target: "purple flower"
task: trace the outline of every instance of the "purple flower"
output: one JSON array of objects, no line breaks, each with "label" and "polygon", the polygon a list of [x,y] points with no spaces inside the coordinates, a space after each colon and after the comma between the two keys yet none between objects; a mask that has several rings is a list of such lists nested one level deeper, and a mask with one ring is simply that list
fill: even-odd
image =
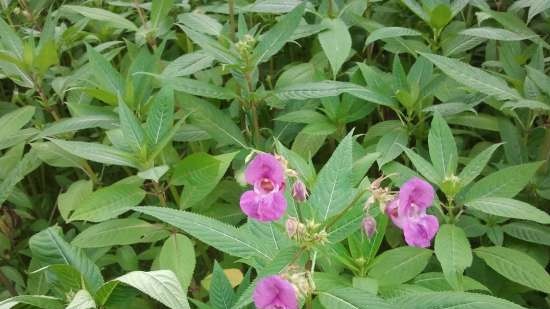
[{"label": "purple flower", "polygon": [[293,286],[287,281],[278,276],[271,276],[262,279],[256,286],[253,295],[253,299],[256,307],[260,309],[298,309],[298,303],[296,293]]},{"label": "purple flower", "polygon": [[307,199],[308,195],[308,193],[307,189],[305,185],[300,179],[296,180],[292,188],[292,195],[294,199],[298,202],[303,202]]},{"label": "purple flower", "polygon": [[284,171],[282,165],[273,155],[263,153],[257,155],[249,164],[245,171],[245,178],[248,184],[253,185],[253,189],[243,193],[240,199],[240,206],[242,211],[248,216],[259,221],[274,221],[280,219],[288,206],[284,194]]},{"label": "purple flower", "polygon": [[429,247],[433,238],[439,229],[438,219],[434,216],[426,214],[426,210],[432,205],[435,194],[433,187],[425,181],[419,178],[412,178],[402,186],[396,199],[389,203],[386,209],[386,212],[396,226],[403,230],[406,243],[411,246],[420,247]]},{"label": "purple flower", "polygon": [[372,216],[368,215],[363,220],[363,230],[368,239],[370,239],[373,237],[377,230],[377,225],[376,221]]}]

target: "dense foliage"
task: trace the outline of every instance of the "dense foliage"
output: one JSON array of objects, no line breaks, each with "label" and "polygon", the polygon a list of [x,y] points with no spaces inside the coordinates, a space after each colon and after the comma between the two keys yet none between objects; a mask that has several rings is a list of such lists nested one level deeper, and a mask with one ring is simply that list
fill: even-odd
[{"label": "dense foliage", "polygon": [[414,309],[491,309],[550,308],[550,226],[550,82],[549,67],[550,2],[546,0],[240,0],[218,1],[202,0],[102,1],[1,0],[0,29],[0,253],[0,308],[106,308],[237,309],[241,308]]}]

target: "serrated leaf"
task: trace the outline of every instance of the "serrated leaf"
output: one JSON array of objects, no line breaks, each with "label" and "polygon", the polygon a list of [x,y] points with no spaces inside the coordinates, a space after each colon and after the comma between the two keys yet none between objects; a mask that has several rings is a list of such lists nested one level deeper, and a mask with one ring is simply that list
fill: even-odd
[{"label": "serrated leaf", "polygon": [[408,148],[404,148],[404,151],[411,161],[418,172],[423,176],[429,181],[435,184],[439,184],[442,180],[441,176],[435,169],[432,164],[423,158],[412,150]]},{"label": "serrated leaf", "polygon": [[538,262],[528,255],[520,251],[504,247],[481,247],[474,250],[477,256],[481,258],[492,268],[500,274],[510,280],[526,286],[546,293],[550,293],[550,276],[542,266]]},{"label": "serrated leaf", "polygon": [[489,161],[491,157],[496,150],[501,144],[494,144],[481,152],[472,159],[462,170],[458,176],[460,180],[460,185],[465,186],[472,182],[478,176],[479,176]]},{"label": "serrated leaf", "polygon": [[190,309],[186,295],[183,291],[176,277],[173,272],[165,270],[147,272],[139,271],[131,272],[113,280],[118,281],[133,287],[139,290],[143,293],[158,301],[169,308],[174,309]]},{"label": "serrated leaf", "polygon": [[166,208],[154,207],[147,206],[134,208],[134,210],[154,217],[164,222],[172,225],[186,232],[207,244],[212,246],[219,250],[231,255],[246,258],[255,256],[272,261],[272,258],[262,246],[252,240],[246,235],[234,227],[213,219],[198,214]]},{"label": "serrated leaf", "polygon": [[10,196],[14,190],[16,185],[28,174],[30,173],[40,166],[41,162],[37,155],[36,151],[31,149],[28,153],[24,155],[22,159],[18,162],[14,168],[8,173],[7,177],[0,182],[0,204],[3,204]]},{"label": "serrated leaf", "polygon": [[76,156],[89,160],[110,165],[118,165],[138,168],[139,164],[133,155],[129,153],[103,144],[61,140],[55,139],[51,139],[52,142],[64,150]]},{"label": "serrated leaf", "polygon": [[480,198],[487,197],[498,197],[511,198],[518,194],[530,181],[542,162],[534,162],[504,168],[489,175],[476,182],[467,192],[465,197],[465,201],[469,201]]},{"label": "serrated leaf", "polygon": [[178,20],[187,26],[195,31],[215,36],[219,36],[222,30],[223,26],[215,19],[205,14],[197,12],[192,12],[190,13],[185,13],[179,16]]},{"label": "serrated leaf", "polygon": [[389,132],[382,137],[377,144],[376,148],[376,152],[380,153],[380,157],[377,159],[378,165],[380,168],[387,163],[398,157],[403,151],[403,146],[407,146],[408,140],[408,133],[403,129],[399,129],[397,130],[393,130]]},{"label": "serrated leaf", "polygon": [[268,60],[280,50],[291,37],[300,21],[305,8],[305,4],[301,4],[297,6],[289,13],[280,19],[273,28],[272,28],[262,36],[260,41],[254,50],[252,57],[253,60],[250,66],[254,67]]},{"label": "serrated leaf", "polygon": [[455,174],[458,163],[458,153],[455,141],[452,133],[449,127],[443,118],[438,114],[434,114],[429,133],[428,141],[430,157],[435,169],[442,178],[449,177]]},{"label": "serrated leaf", "polygon": [[197,52],[185,54],[170,62],[167,65],[162,72],[162,77],[167,78],[186,76],[190,75],[203,70],[210,67],[214,63],[214,58],[207,53],[203,51],[197,51]]},{"label": "serrated leaf", "polygon": [[193,206],[199,202],[209,194],[216,186],[224,175],[236,153],[230,153],[216,156],[212,156],[206,153],[194,153],[177,163],[174,167],[171,183],[177,185],[184,185],[184,191],[180,203],[180,208],[188,208]]},{"label": "serrated leaf", "polygon": [[146,127],[147,136],[154,146],[168,133],[168,131],[172,128],[174,116],[174,96],[173,91],[171,88],[164,86],[154,98],[150,109],[147,116]]},{"label": "serrated leaf", "polygon": [[526,309],[509,301],[487,295],[471,293],[451,292],[428,292],[408,295],[391,299],[391,303],[395,304],[401,308],[414,309],[453,309],[457,308],[480,309]]},{"label": "serrated leaf", "polygon": [[434,247],[436,256],[440,263],[444,274],[448,282],[457,290],[463,290],[463,273],[465,269],[471,266],[473,258],[470,244],[463,230],[459,227],[452,225],[446,224],[441,226],[437,234]]},{"label": "serrated leaf", "polygon": [[72,266],[82,274],[87,286],[91,292],[96,292],[103,283],[103,279],[99,269],[86,255],[83,251],[72,246],[64,240],[58,228],[50,227],[32,236],[29,241],[29,246],[34,256],[44,263],[51,264],[64,264]]},{"label": "serrated leaf", "polygon": [[65,10],[69,11],[73,13],[80,14],[90,19],[99,21],[107,23],[107,24],[120,29],[126,29],[134,31],[137,31],[138,29],[133,23],[120,15],[103,9],[83,6],[73,5],[63,5],[60,10]]},{"label": "serrated leaf", "polygon": [[0,131],[2,134],[2,136],[6,136],[15,133],[31,120],[35,112],[35,107],[31,106],[27,106],[15,110],[4,115],[0,119]]},{"label": "serrated leaf", "polygon": [[80,233],[71,241],[71,244],[80,248],[96,248],[120,245],[128,245],[138,243],[147,243],[157,241],[168,236],[168,232],[163,225],[152,224],[142,220],[134,218],[125,218],[123,219],[114,219],[102,222],[91,226]]},{"label": "serrated leaf", "polygon": [[432,255],[432,250],[413,247],[400,247],[400,248],[388,250],[376,257],[369,271],[369,277],[377,279],[380,286],[388,286],[402,283],[412,279],[423,271],[427,265]]},{"label": "serrated leaf", "polygon": [[209,295],[210,303],[214,309],[230,309],[235,301],[235,295],[231,284],[223,270],[217,262],[214,265],[214,271],[213,269],[212,279],[209,291]]},{"label": "serrated leaf", "polygon": [[504,80],[491,74],[455,59],[432,54],[422,53],[421,54],[433,63],[447,75],[459,83],[485,94],[494,96],[498,99],[521,99],[521,97],[515,89],[509,87]]},{"label": "serrated leaf", "polygon": [[479,27],[475,28],[471,28],[463,30],[459,33],[463,35],[477,37],[487,39],[505,41],[519,41],[534,38],[536,36],[516,33],[505,29],[490,27]]},{"label": "serrated leaf", "polygon": [[377,296],[356,288],[338,288],[320,292],[318,293],[320,302],[325,308],[338,309],[361,309],[368,308],[391,309],[395,307]]},{"label": "serrated leaf", "polygon": [[109,115],[96,114],[98,115],[81,116],[77,117],[65,118],[52,123],[41,131],[39,135],[35,139],[54,136],[60,134],[82,130],[91,128],[100,127],[105,129],[109,129],[114,128],[117,124],[117,118]]},{"label": "serrated leaf", "polygon": [[336,77],[342,66],[348,57],[350,53],[352,45],[352,41],[346,24],[341,19],[326,19],[322,22],[328,24],[328,29],[318,34],[319,41],[324,52],[329,61],[332,69],[333,77]]},{"label": "serrated leaf", "polygon": [[550,246],[550,227],[543,225],[531,222],[513,222],[502,226],[503,231],[507,234],[513,237],[529,242]]},{"label": "serrated leaf", "polygon": [[118,113],[122,131],[126,142],[135,153],[139,155],[145,155],[147,152],[145,134],[145,132],[137,118],[134,114],[128,107],[119,95],[118,102]]},{"label": "serrated leaf", "polygon": [[34,307],[45,309],[65,309],[65,303],[63,300],[49,296],[37,295],[20,295],[18,296],[12,297],[4,300],[0,302],[0,309],[9,309],[13,308],[18,304],[23,304],[30,305]]},{"label": "serrated leaf", "polygon": [[151,27],[154,29],[158,29],[161,24],[166,18],[168,16],[169,12],[173,5],[173,0],[152,0],[150,20],[151,22]]},{"label": "serrated leaf", "polygon": [[351,132],[341,141],[329,160],[320,171],[314,186],[312,189],[309,201],[312,208],[316,210],[317,217],[322,223],[339,211],[346,207],[352,194],[351,173],[353,161],[352,160],[352,143],[353,137]]},{"label": "serrated leaf", "polygon": [[465,205],[469,207],[483,212],[489,214],[508,218],[512,218],[528,220],[544,224],[550,224],[550,215],[543,211],[527,203],[509,198],[495,197],[483,197],[467,201]]},{"label": "serrated leaf", "polygon": [[365,42],[365,45],[368,45],[376,41],[385,39],[406,36],[419,36],[423,34],[415,30],[409,28],[399,27],[383,27],[376,30],[370,33]]},{"label": "serrated leaf", "polygon": [[162,75],[158,75],[159,78],[162,84],[172,87],[174,90],[194,95],[209,98],[222,99],[226,100],[233,99],[237,96],[233,91],[228,88],[221,87],[205,82],[184,77],[163,77]]},{"label": "serrated leaf", "polygon": [[95,309],[96,305],[93,298],[88,291],[84,290],[80,290],[76,292],[76,293],[69,304],[67,305],[66,309]]},{"label": "serrated leaf", "polygon": [[159,254],[159,269],[164,269],[171,270],[177,277],[182,289],[187,290],[192,279],[196,261],[195,253],[193,243],[185,236],[181,234],[174,234],[167,238],[163,245]]},{"label": "serrated leaf", "polygon": [[127,211],[141,202],[145,196],[145,192],[135,184],[117,183],[110,186],[102,188],[94,192],[83,200],[81,204],[76,208],[70,217],[70,221],[81,220],[95,222],[101,222],[115,217]]}]

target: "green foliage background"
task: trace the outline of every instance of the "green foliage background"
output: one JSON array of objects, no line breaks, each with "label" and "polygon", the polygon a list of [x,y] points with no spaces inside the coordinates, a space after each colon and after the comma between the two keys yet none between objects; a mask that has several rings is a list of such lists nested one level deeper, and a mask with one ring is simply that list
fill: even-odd
[{"label": "green foliage background", "polygon": [[[147,308],[252,308],[251,295],[258,278],[287,271],[291,264],[303,269],[311,281],[312,292],[301,300],[306,308],[506,309],[515,308],[550,308],[550,250],[550,85],[549,66],[550,2],[545,0],[356,0],[102,1],[0,0],[0,286],[0,308],[88,309]],[[382,186],[395,189],[411,177],[421,176],[437,188],[438,198],[431,210],[442,225],[430,249],[406,247],[399,230],[374,206],[378,230],[372,240],[362,234],[363,204],[369,198],[371,181],[388,174]],[[287,183],[289,209],[284,219],[267,224],[247,219],[239,208],[239,195],[246,190],[242,174],[248,159],[257,151],[279,153],[312,193],[306,203],[293,202]],[[287,236],[283,225],[289,216],[315,221],[328,242],[298,243]]]}]

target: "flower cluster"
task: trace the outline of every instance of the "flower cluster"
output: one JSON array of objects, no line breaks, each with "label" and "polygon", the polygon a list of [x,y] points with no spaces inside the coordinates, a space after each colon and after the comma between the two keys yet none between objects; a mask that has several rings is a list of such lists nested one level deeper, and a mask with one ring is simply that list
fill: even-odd
[{"label": "flower cluster", "polygon": [[433,238],[436,234],[439,228],[439,222],[435,216],[426,214],[426,210],[432,205],[435,194],[433,187],[425,181],[419,178],[412,178],[405,183],[400,189],[398,196],[387,205],[386,212],[396,226],[403,230],[406,243],[411,246],[420,247],[429,247]]}]

